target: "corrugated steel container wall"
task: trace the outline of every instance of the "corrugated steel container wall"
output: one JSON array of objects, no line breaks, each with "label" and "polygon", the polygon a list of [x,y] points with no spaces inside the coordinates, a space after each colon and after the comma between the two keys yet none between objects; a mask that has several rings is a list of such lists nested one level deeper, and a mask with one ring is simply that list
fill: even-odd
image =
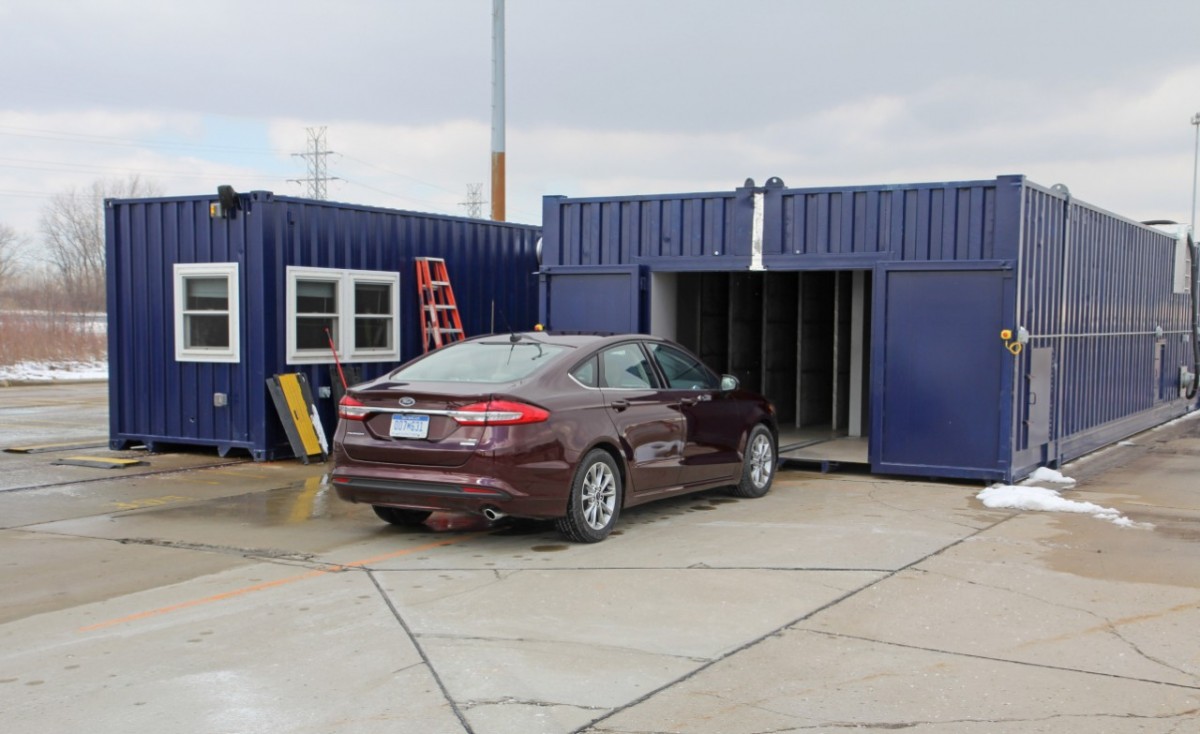
[{"label": "corrugated steel container wall", "polygon": [[[474,335],[491,331],[493,303],[497,327],[530,328],[537,320],[536,245],[540,230],[535,227],[275,196],[266,191],[241,196],[243,210],[231,219],[210,219],[208,209],[212,196],[111,202],[108,216],[110,384],[110,437],[113,442],[151,441],[249,449],[258,459],[287,454],[286,440],[265,387],[266,378],[282,372],[304,372],[316,396],[319,387],[332,385],[331,365],[286,365],[286,287],[288,266],[388,271],[400,273],[400,349],[402,361],[422,353],[414,257],[445,257],[466,333]],[[236,364],[174,361],[173,265],[177,263],[238,262],[240,270],[241,362]],[[366,380],[395,366],[385,363],[351,363]],[[337,417],[331,399],[317,400],[325,427],[331,430]],[[212,393],[223,392],[230,396],[227,408],[213,408]]]},{"label": "corrugated steel container wall", "polygon": [[[1065,193],[1027,183],[1023,192],[1023,232],[1017,321],[1030,332],[1030,349],[1023,355],[1022,368],[1028,371],[1031,349],[1054,349],[1055,374],[1050,435],[1059,441],[1056,458],[1068,459],[1186,411],[1187,403],[1178,396],[1178,368],[1191,363],[1189,295],[1173,292],[1176,238],[1068,197]],[[1028,385],[1021,381],[1015,403],[1027,420],[1029,413]],[[1016,451],[1030,450],[1027,432],[1018,430]]]},{"label": "corrugated steel container wall", "polygon": [[[116,446],[128,441],[196,443],[245,448],[252,447],[252,406],[246,399],[257,392],[245,363],[248,335],[243,331],[243,364],[175,362],[173,285],[174,263],[209,262],[243,262],[248,243],[258,238],[258,222],[250,218],[218,219],[209,218],[209,199],[172,199],[107,203],[107,268],[110,416],[110,439]],[[218,392],[230,395],[231,405],[226,409],[214,410],[211,397]],[[240,300],[245,305],[250,294],[244,272],[241,279]]]},{"label": "corrugated steel container wall", "polygon": [[[739,231],[749,226],[749,220],[735,223],[737,197],[735,193],[725,192],[653,197],[574,199],[552,196],[544,198],[543,221],[547,246],[542,267],[627,264],[637,259],[667,257],[688,259],[708,256],[719,257],[733,254]],[[750,254],[743,246],[741,254]]]},{"label": "corrugated steel container wall", "polygon": [[[1011,253],[996,252],[996,180],[895,186],[768,190],[763,250],[765,256],[803,257],[889,255],[892,261],[965,261],[1012,257]],[[772,216],[772,198],[780,199],[778,216]]]},{"label": "corrugated steel container wall", "polygon": [[[732,192],[579,199],[551,196],[544,198],[545,253],[544,269],[551,272],[556,266],[615,265],[670,259],[678,269],[725,269],[737,266],[730,261],[750,258],[755,192],[763,193],[763,255],[768,267],[783,269],[802,267],[868,267],[875,261],[984,260],[1015,257],[1015,242],[996,244],[997,186],[1020,181],[1020,177],[1002,177],[998,180],[885,186],[788,189],[781,187],[740,188]],[[671,264],[659,263],[660,270],[672,269]]]}]

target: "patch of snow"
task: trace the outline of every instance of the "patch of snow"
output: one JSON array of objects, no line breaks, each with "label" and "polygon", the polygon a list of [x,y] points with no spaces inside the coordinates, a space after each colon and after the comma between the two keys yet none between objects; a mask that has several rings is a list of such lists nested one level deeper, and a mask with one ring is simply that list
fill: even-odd
[{"label": "patch of snow", "polygon": [[1077,482],[1072,478],[1065,476],[1058,471],[1047,467],[1039,467],[1025,480],[1031,482],[1041,481],[1059,484],[1066,484],[1073,485]]},{"label": "patch of snow", "polygon": [[1137,445],[1134,441],[1124,440],[1126,441],[1122,441],[1118,442],[1118,446],[1135,446]]},{"label": "patch of snow", "polygon": [[0,380],[16,382],[46,382],[88,380],[108,380],[108,363],[104,361],[78,362],[70,361],[30,361],[7,365],[0,365]]},{"label": "patch of snow", "polygon": [[1133,522],[1114,509],[1103,507],[1094,503],[1065,499],[1054,489],[1032,486],[993,485],[980,492],[977,497],[985,506],[995,509],[999,508],[1051,512],[1063,512],[1087,514],[1123,527],[1132,527],[1153,528],[1151,524]]}]

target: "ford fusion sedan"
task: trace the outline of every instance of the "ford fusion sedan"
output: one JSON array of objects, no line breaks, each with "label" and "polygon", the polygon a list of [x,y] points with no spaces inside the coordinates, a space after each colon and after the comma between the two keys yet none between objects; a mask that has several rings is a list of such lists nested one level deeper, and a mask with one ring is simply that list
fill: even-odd
[{"label": "ford fusion sedan", "polygon": [[736,378],[717,375],[678,343],[646,335],[586,335],[533,332],[484,336],[457,342],[422,356],[377,379],[351,388],[339,405],[332,480],[342,500],[371,504],[379,518],[396,525],[420,524],[434,511],[477,513],[494,520],[504,516],[552,519],[564,537],[577,542],[597,542],[611,534],[622,509],[665,497],[723,487],[740,497],[760,497],[769,491],[776,467],[777,431],[773,406],[762,395],[739,388]]}]

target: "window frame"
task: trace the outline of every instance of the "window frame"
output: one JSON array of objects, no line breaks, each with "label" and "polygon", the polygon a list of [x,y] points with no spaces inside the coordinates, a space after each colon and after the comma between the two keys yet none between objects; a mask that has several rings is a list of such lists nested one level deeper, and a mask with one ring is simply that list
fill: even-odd
[{"label": "window frame", "polygon": [[[218,363],[240,363],[240,289],[239,262],[222,262],[218,263],[175,263],[173,267],[175,346],[175,358],[177,362]],[[195,347],[186,345],[186,325],[188,316],[198,314],[218,315],[223,313],[228,321],[229,346],[225,347]],[[186,282],[192,279],[225,278],[227,285],[227,308],[223,311],[189,311],[186,307]]]},{"label": "window frame", "polygon": [[[339,362],[351,363],[399,361],[401,336],[400,323],[400,273],[392,271],[377,271],[297,266],[287,266],[286,271],[285,303],[286,325],[286,364],[333,364],[335,360],[332,352],[327,345],[321,348],[300,349],[297,344],[297,317],[301,315],[297,312],[296,303],[298,284],[303,281],[316,282],[331,282],[335,284],[336,311],[332,314],[336,327],[332,332]],[[356,287],[359,283],[389,286],[391,293],[388,314],[373,314],[361,316],[356,313]],[[359,348],[356,342],[356,326],[358,318],[390,321],[391,347],[384,349],[369,347]]]}]

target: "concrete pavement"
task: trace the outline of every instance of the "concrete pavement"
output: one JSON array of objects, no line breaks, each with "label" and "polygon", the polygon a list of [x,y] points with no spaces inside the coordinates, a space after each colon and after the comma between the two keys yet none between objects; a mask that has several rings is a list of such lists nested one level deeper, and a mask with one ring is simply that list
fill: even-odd
[{"label": "concrete pavement", "polygon": [[[28,482],[51,457],[0,455],[0,497],[0,719],[7,730],[29,732],[380,732],[567,733],[878,731],[949,732],[1200,732],[1200,421],[1190,419],[1139,437],[1130,445],[1064,469],[1083,483],[1063,495],[1108,506],[1155,528],[1122,528],[1088,516],[988,510],[973,498],[982,485],[787,470],[763,500],[735,500],[715,492],[630,510],[608,542],[589,546],[565,544],[546,523],[489,524],[440,514],[420,531],[383,526],[367,508],[342,504],[319,482],[324,467],[287,462],[186,469],[204,454],[154,455],[141,477],[92,471],[84,483],[52,474],[43,489]],[[36,407],[37,395],[0,390],[0,406]]]}]

